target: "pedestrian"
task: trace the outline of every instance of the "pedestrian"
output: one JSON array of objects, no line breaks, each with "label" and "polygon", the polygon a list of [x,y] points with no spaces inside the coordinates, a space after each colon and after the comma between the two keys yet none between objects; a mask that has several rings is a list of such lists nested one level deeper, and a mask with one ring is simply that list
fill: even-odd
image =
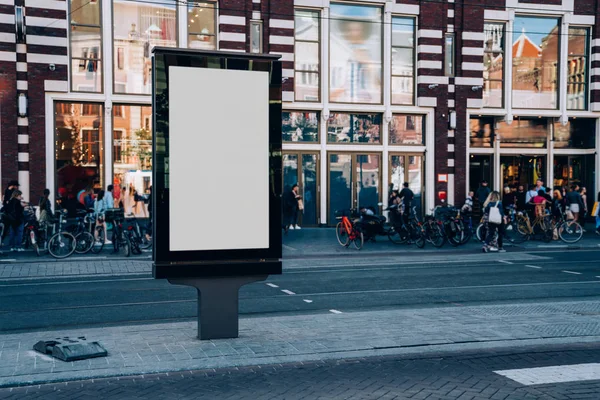
[{"label": "pedestrian", "polygon": [[461,213],[465,215],[466,216],[470,216],[473,210],[473,199],[474,193],[473,191],[469,191],[467,197],[466,195],[465,201],[462,207],[461,208]]},{"label": "pedestrian", "polygon": [[294,184],[290,191],[286,192],[283,199],[284,215],[284,229],[287,234],[288,230],[301,229],[297,224],[298,204],[298,200],[301,198],[298,193],[299,188],[298,184]]},{"label": "pedestrian", "polygon": [[516,209],[520,211],[524,211],[526,208],[526,202],[527,204],[526,197],[526,193],[523,185],[519,185],[517,191],[515,195],[516,201]]},{"label": "pedestrian", "polygon": [[538,195],[538,189],[536,189],[536,185],[531,185],[530,184],[529,189],[526,194],[525,201],[526,204],[530,204],[532,199],[532,198]]},{"label": "pedestrian", "polygon": [[[483,203],[484,211],[484,215],[487,222],[487,234],[483,248],[484,252],[492,251],[493,252],[506,252],[503,248],[503,242],[505,218],[504,208],[500,199],[500,193],[496,191],[492,191]],[[497,233],[497,247],[492,244],[494,238]]]},{"label": "pedestrian", "polygon": [[2,205],[4,207],[8,204],[12,197],[13,192],[18,189],[19,185],[18,181],[14,180],[11,180],[8,184],[6,189],[5,190]]},{"label": "pedestrian", "polygon": [[[98,194],[94,203],[94,213],[96,220],[96,226],[101,226],[104,231],[105,244],[111,243],[107,238],[107,228],[105,218],[105,213],[107,208],[106,203],[104,198],[105,194],[104,190],[100,190]],[[95,241],[99,243],[98,232],[99,231],[95,230]]]},{"label": "pedestrian", "polygon": [[403,189],[399,192],[399,197],[404,208],[404,212],[403,216],[404,218],[404,222],[407,223],[410,215],[412,211],[412,202],[414,198],[414,193],[409,187],[409,183],[404,181],[403,185]]},{"label": "pedestrian", "polygon": [[600,234],[600,191],[599,191],[597,196],[597,200],[598,204],[596,206],[596,216],[595,214],[596,220],[596,232],[599,236]]},{"label": "pedestrian", "polygon": [[491,192],[491,190],[488,186],[488,182],[486,180],[482,180],[479,187],[476,191],[476,197],[480,205],[483,205],[486,200]]},{"label": "pedestrian", "polygon": [[44,228],[52,223],[53,221],[52,205],[49,199],[50,193],[50,189],[44,189],[43,194],[39,201],[38,205],[40,213],[39,218],[40,227]]},{"label": "pedestrian", "polygon": [[535,208],[535,216],[537,217],[544,216],[545,214],[545,210],[547,202],[546,195],[545,197],[545,192],[542,188],[538,191],[538,195],[532,198],[531,202],[534,204]]},{"label": "pedestrian", "polygon": [[511,207],[515,207],[516,201],[516,194],[512,192],[509,186],[505,186],[504,189],[504,193],[502,201],[504,208],[505,206],[505,211],[508,211]]},{"label": "pedestrian", "polygon": [[[583,208],[580,213],[580,221],[579,221],[582,228],[585,226],[585,218],[586,218],[588,214],[587,197],[587,191],[585,187],[581,187],[579,191]],[[584,228],[582,232],[586,232]]]},{"label": "pedestrian", "polygon": [[107,209],[111,209],[114,208],[114,200],[113,193],[114,187],[112,184],[107,186],[107,190],[104,197],[105,202],[106,206]]},{"label": "pedestrian", "polygon": [[576,185],[572,185],[571,190],[567,194],[567,202],[569,209],[572,214],[574,222],[579,220],[579,214],[582,209],[583,211],[582,198],[579,192],[579,186],[575,184]]},{"label": "pedestrian", "polygon": [[541,190],[545,190],[543,191],[546,192],[546,188],[544,186],[544,181],[541,179],[539,177],[536,181],[536,185],[535,189],[538,193],[540,189]]},{"label": "pedestrian", "polygon": [[147,216],[145,205],[144,197],[138,194],[137,190],[134,190],[134,203],[135,213],[139,214],[140,213],[139,208],[141,203],[141,209],[144,215],[144,218],[148,217]]},{"label": "pedestrian", "polygon": [[20,252],[23,251],[22,244],[24,208],[22,202],[22,192],[18,190],[14,190],[11,195],[10,199],[5,207],[5,220],[10,231],[9,234],[9,246],[11,250]]},{"label": "pedestrian", "polygon": [[93,209],[94,207],[94,192],[92,187],[88,187],[86,190],[86,193],[84,197],[84,201],[83,204],[86,210]]}]

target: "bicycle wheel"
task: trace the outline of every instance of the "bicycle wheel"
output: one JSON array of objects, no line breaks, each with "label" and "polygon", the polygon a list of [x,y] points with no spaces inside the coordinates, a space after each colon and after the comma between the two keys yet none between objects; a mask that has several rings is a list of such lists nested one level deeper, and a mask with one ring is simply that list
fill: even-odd
[{"label": "bicycle wheel", "polygon": [[561,240],[566,243],[576,243],[582,238],[583,234],[583,230],[581,226],[577,222],[573,221],[564,221],[558,229],[558,233]]},{"label": "bicycle wheel", "polygon": [[338,222],[336,226],[336,236],[339,244],[344,247],[348,246],[349,242],[349,238],[344,225],[342,222]]},{"label": "bicycle wheel", "polygon": [[143,253],[140,247],[141,238],[138,238],[136,234],[132,234],[131,237],[127,236],[130,240],[131,249],[131,253],[135,255],[139,255]]},{"label": "bicycle wheel", "polygon": [[518,228],[517,223],[513,221],[505,226],[505,236],[511,243],[518,244],[525,242],[529,239],[529,235],[522,233],[520,229]]},{"label": "bicycle wheel", "polygon": [[462,221],[458,220],[459,221],[451,221],[444,225],[446,237],[449,243],[454,247],[456,247],[463,244],[464,237],[466,234],[464,225]]},{"label": "bicycle wheel", "polygon": [[482,224],[479,224],[476,230],[476,235],[477,239],[481,242],[485,242],[487,234],[487,228],[484,223],[480,223]]},{"label": "bicycle wheel", "polygon": [[423,248],[425,245],[426,237],[425,233],[421,227],[415,224],[411,224],[410,226],[411,232],[411,238],[413,243],[419,248]]},{"label": "bicycle wheel", "polygon": [[355,236],[353,240],[352,241],[353,244],[356,249],[359,250],[363,247],[364,242],[364,238],[363,233],[359,231],[355,231]]},{"label": "bicycle wheel", "polygon": [[94,238],[92,234],[86,231],[78,233],[75,237],[76,241],[76,245],[75,252],[79,254],[84,254],[90,251],[94,245]]},{"label": "bicycle wheel", "polygon": [[98,239],[93,241],[93,244],[90,251],[94,254],[99,254],[103,249],[105,241],[104,229],[100,226],[99,226],[94,229],[95,233],[97,233],[97,237]]},{"label": "bicycle wheel", "polygon": [[443,246],[446,240],[446,236],[445,236],[443,231],[437,223],[433,222],[428,224],[426,231],[427,239],[434,247],[439,248]]},{"label": "bicycle wheel", "polygon": [[129,257],[131,253],[131,242],[128,236],[123,232],[122,232],[119,239],[117,239],[118,243],[118,248],[119,254],[123,256],[124,257]]},{"label": "bicycle wheel", "polygon": [[152,240],[151,233],[150,231],[146,229],[142,229],[141,238],[139,245],[140,249],[144,250],[152,247]]},{"label": "bicycle wheel", "polygon": [[400,225],[402,226],[397,226],[392,228],[388,234],[388,238],[392,243],[397,244],[403,244],[407,242],[410,236],[410,235],[405,225]]},{"label": "bicycle wheel", "polygon": [[60,232],[53,235],[48,242],[48,250],[51,255],[55,258],[60,259],[65,258],[69,256],[74,253],[76,246],[77,241],[73,235],[67,232]]}]

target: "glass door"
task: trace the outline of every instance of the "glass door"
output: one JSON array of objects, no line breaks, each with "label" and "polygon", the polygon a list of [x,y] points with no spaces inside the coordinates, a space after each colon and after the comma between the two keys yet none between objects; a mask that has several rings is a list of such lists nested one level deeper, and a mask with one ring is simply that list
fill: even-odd
[{"label": "glass door", "polygon": [[300,194],[303,199],[304,208],[303,212],[299,213],[298,220],[300,225],[305,226],[314,226],[318,225],[319,207],[319,194],[318,173],[319,157],[318,153],[287,152],[283,154],[283,187],[284,193],[291,190],[294,184],[299,184]]},{"label": "glass door", "polygon": [[329,225],[337,224],[336,211],[347,210],[352,208],[369,207],[374,207],[377,213],[381,211],[377,205],[381,200],[381,173],[380,169],[381,158],[380,154],[368,153],[351,154],[329,153],[328,158],[328,182],[329,186],[328,197],[328,221]]},{"label": "glass door", "polygon": [[424,164],[424,157],[420,154],[392,154],[389,156],[390,168],[390,185],[392,190],[402,190],[404,182],[408,182],[410,188],[413,192],[415,196],[412,204],[417,207],[417,214],[421,215],[423,206],[424,180],[423,182]]},{"label": "glass door", "polygon": [[526,191],[530,185],[535,185],[538,179],[542,179],[548,185],[545,179],[546,163],[546,156],[534,156],[528,155],[508,156],[509,155],[500,157],[501,167],[501,189],[506,186],[513,188],[523,185]]},{"label": "glass door", "polygon": [[493,155],[477,155],[471,154],[469,161],[469,191],[476,192],[483,180],[487,181],[490,188],[494,189],[493,184],[494,181],[493,176]]}]

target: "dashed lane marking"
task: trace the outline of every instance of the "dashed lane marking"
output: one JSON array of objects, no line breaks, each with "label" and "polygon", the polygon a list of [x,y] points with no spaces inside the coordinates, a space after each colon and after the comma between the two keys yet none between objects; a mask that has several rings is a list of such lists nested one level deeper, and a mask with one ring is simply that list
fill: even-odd
[{"label": "dashed lane marking", "polygon": [[543,268],[539,266],[529,265],[525,265],[525,267],[530,268],[538,269],[542,269]]},{"label": "dashed lane marking", "polygon": [[279,286],[272,283],[266,283],[266,285],[271,287],[274,288],[278,288]]},{"label": "dashed lane marking", "polygon": [[289,290],[285,289],[284,290],[280,290],[283,292],[289,295],[294,295],[297,294]]},{"label": "dashed lane marking", "polygon": [[526,386],[533,385],[559,383],[582,381],[593,380],[597,380],[600,375],[600,363],[589,363],[587,364],[564,365],[545,367],[505,370],[494,371],[495,373],[506,377],[521,384]]},{"label": "dashed lane marking", "polygon": [[0,260],[0,262],[15,262],[18,260],[14,259],[4,259]]},{"label": "dashed lane marking", "polygon": [[338,310],[332,309],[328,311],[332,312],[331,313],[337,314],[341,314],[342,312]]},{"label": "dashed lane marking", "polygon": [[307,303],[311,303],[314,301],[312,300],[304,299],[303,301]]},{"label": "dashed lane marking", "polygon": [[562,271],[562,272],[570,274],[580,275],[583,273],[571,271],[565,270]]},{"label": "dashed lane marking", "polygon": [[514,264],[513,262],[504,260],[498,260],[498,262],[508,264]]}]

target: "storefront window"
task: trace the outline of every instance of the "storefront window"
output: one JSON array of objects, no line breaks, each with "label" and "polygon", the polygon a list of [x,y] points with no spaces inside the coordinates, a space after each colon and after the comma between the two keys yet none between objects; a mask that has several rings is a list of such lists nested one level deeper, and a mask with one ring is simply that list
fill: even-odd
[{"label": "storefront window", "polygon": [[595,147],[596,125],[596,120],[594,119],[576,118],[578,119],[570,119],[564,127],[558,120],[554,124],[554,148],[591,149]]},{"label": "storefront window", "polygon": [[216,49],[215,20],[216,22],[216,3],[210,2],[205,2],[201,3],[188,3],[187,25],[188,39],[188,47],[195,49],[213,50]]},{"label": "storefront window", "polygon": [[295,76],[294,80],[295,88],[295,101],[319,101],[320,97],[320,15],[318,11],[296,10],[295,15]]},{"label": "storefront window", "polygon": [[414,67],[415,25],[415,19],[411,18],[393,17],[392,22],[392,104],[410,105],[414,105],[414,78],[415,74]]},{"label": "storefront window", "polygon": [[123,198],[126,214],[132,213],[137,216],[142,217],[147,216],[147,198],[150,192],[152,172],[152,111],[151,106],[113,105],[113,157],[114,163],[113,167],[115,192],[114,196],[117,201]]},{"label": "storefront window", "polygon": [[315,112],[282,112],[283,134],[283,142],[318,142],[319,113]]},{"label": "storefront window", "polygon": [[511,188],[516,189],[521,185],[527,188],[531,185],[535,184],[539,178],[547,184],[545,179],[546,169],[546,156],[530,155],[500,156],[501,172],[501,188],[508,186]]},{"label": "storefront window", "polygon": [[102,78],[102,67],[101,0],[92,2],[85,0],[70,0],[70,22],[71,90],[77,92],[94,92],[99,93],[103,91]]},{"label": "storefront window", "polygon": [[382,11],[380,7],[356,5],[336,4],[331,4],[330,11],[331,16],[330,35],[330,66],[329,77],[330,89],[329,93],[331,102],[344,103],[367,103],[380,104],[382,100],[382,72],[381,68],[382,60]]},{"label": "storefront window", "polygon": [[558,18],[551,18],[516,16],[514,24],[515,38],[512,49],[513,55],[513,77],[512,81],[513,107],[531,109],[556,109],[558,105],[557,99],[558,95],[559,77],[558,72],[560,32]]},{"label": "storefront window", "polygon": [[378,114],[359,114],[337,113],[332,113],[327,124],[328,133],[327,142],[332,143],[380,143],[380,136],[381,116]]},{"label": "storefront window", "polygon": [[424,145],[424,134],[423,136],[425,119],[422,115],[393,115],[389,131],[389,138],[390,144],[407,145]]},{"label": "storefront window", "polygon": [[113,62],[114,84],[114,93],[141,94],[150,94],[152,85],[151,78],[151,62],[152,48],[156,46],[167,47],[177,47],[177,35],[176,0],[151,0],[140,2],[125,0],[113,0],[113,34],[115,61]]},{"label": "storefront window", "polygon": [[595,178],[594,159],[594,155],[555,155],[553,168],[554,174],[554,178],[553,187],[558,188],[563,186],[570,187],[573,185],[577,185],[581,187],[585,187],[588,191],[588,207],[593,206],[595,198],[589,194],[596,193],[594,180]]},{"label": "storefront window", "polygon": [[588,60],[587,56],[589,47],[589,29],[585,28],[579,28],[569,27],[568,46],[568,62],[567,66],[568,70],[567,87],[567,108],[574,110],[583,110],[587,109],[587,89],[588,85],[587,80],[587,72]]},{"label": "storefront window", "polygon": [[93,189],[98,190],[104,188],[103,173],[104,150],[102,141],[103,123],[103,106],[99,104],[65,103],[55,103],[55,145],[56,193],[66,201],[79,201],[82,193],[87,189]]},{"label": "storefront window", "polygon": [[498,122],[495,133],[500,140],[501,147],[508,148],[513,148],[517,147],[524,148],[545,148],[547,140],[549,127],[548,119],[544,118],[516,118],[510,125],[503,121]]},{"label": "storefront window", "polygon": [[485,23],[484,28],[485,37],[484,46],[484,68],[483,75],[484,79],[483,94],[483,107],[498,108],[503,107],[503,89],[504,67],[504,24],[492,23]]},{"label": "storefront window", "polygon": [[494,125],[495,119],[492,117],[481,117],[477,118],[470,118],[470,147],[475,148],[489,148],[493,147],[494,137]]}]

